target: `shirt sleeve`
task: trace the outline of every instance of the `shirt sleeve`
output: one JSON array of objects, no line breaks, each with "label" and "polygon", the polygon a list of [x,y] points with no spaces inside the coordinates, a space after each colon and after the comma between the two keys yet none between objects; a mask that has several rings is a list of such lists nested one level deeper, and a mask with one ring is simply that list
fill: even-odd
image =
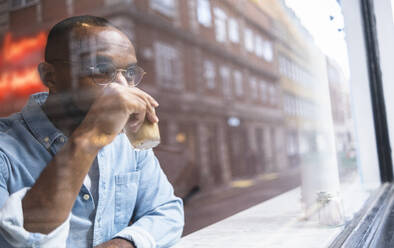
[{"label": "shirt sleeve", "polygon": [[[1,248],[16,247],[40,247],[44,248],[48,247],[60,247],[58,248],[66,247],[66,242],[69,231],[69,225],[71,214],[68,216],[67,220],[49,234],[34,233],[26,231],[23,227],[24,222],[23,217],[22,200],[26,193],[30,188],[26,187],[8,196],[8,192],[5,185],[6,185],[3,171],[0,176],[0,233],[1,237],[0,244]],[[5,163],[4,159],[0,155],[0,166],[3,170]],[[5,240],[7,244],[4,243]]]},{"label": "shirt sleeve", "polygon": [[115,235],[115,237],[121,237],[133,241],[137,248],[169,247],[175,244],[181,236],[184,224],[184,217],[183,204],[182,200],[174,195],[173,187],[160,167],[159,163],[152,150],[149,150],[140,154],[139,165],[141,169],[141,173],[139,189],[137,197],[137,202],[133,219],[132,220],[132,225],[127,227]]}]

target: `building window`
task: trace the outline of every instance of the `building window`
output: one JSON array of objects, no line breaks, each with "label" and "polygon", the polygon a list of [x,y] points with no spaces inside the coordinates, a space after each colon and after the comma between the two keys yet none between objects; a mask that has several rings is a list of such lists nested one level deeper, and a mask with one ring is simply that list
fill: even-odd
[{"label": "building window", "polygon": [[227,17],[224,11],[218,8],[215,8],[214,10],[215,20],[216,36],[216,40],[219,42],[224,42],[227,40],[226,21]]},{"label": "building window", "polygon": [[151,6],[151,8],[156,10],[164,14],[172,17],[176,16],[176,0],[150,0]]},{"label": "building window", "polygon": [[155,49],[155,63],[157,79],[161,86],[169,88],[175,88],[179,89],[182,88],[182,66],[180,57],[178,51],[173,46],[159,42],[154,43]]},{"label": "building window", "polygon": [[124,32],[129,39],[133,42],[135,41],[134,28],[134,23],[129,19],[123,16],[115,16],[108,19],[111,21],[112,25],[113,24],[123,32]]},{"label": "building window", "polygon": [[207,27],[210,27],[212,22],[211,10],[210,9],[210,4],[209,0],[198,0],[197,5],[197,18],[199,23]]},{"label": "building window", "polygon": [[230,18],[229,21],[228,26],[229,24],[229,38],[231,42],[238,43],[239,41],[239,26],[237,20],[234,18]]},{"label": "building window", "polygon": [[220,69],[220,75],[222,83],[223,90],[223,94],[226,96],[231,96],[231,88],[230,73],[230,69],[226,66],[221,66]]},{"label": "building window", "polygon": [[263,40],[261,36],[257,35],[255,37],[255,52],[257,56],[263,58]]},{"label": "building window", "polygon": [[243,84],[242,79],[243,81],[242,73],[240,71],[236,70],[234,72],[234,79],[235,89],[235,93],[237,96],[241,96],[243,93]]},{"label": "building window", "polygon": [[269,41],[264,41],[263,50],[263,56],[266,61],[271,62],[273,59],[273,47],[271,42]]},{"label": "building window", "polygon": [[204,63],[203,67],[204,69],[204,77],[207,89],[213,89],[217,86],[215,84],[215,80],[216,74],[215,65],[212,61],[208,60],[205,60]]},{"label": "building window", "polygon": [[296,147],[297,147],[296,142],[294,135],[289,134],[287,140],[287,154],[290,156],[297,154]]},{"label": "building window", "polygon": [[110,5],[115,5],[121,3],[130,3],[134,0],[105,0],[105,4]]},{"label": "building window", "polygon": [[251,98],[253,99],[257,99],[258,97],[258,91],[257,82],[256,78],[252,77],[249,80],[251,94]]},{"label": "building window", "polygon": [[272,105],[275,105],[277,101],[276,102],[277,98],[276,100],[277,96],[277,91],[275,86],[273,85],[269,85],[269,100]]},{"label": "building window", "polygon": [[262,102],[266,102],[267,100],[267,86],[265,81],[261,81],[260,84],[260,93]]},{"label": "building window", "polygon": [[39,1],[37,0],[12,0],[10,1],[11,7],[12,11],[13,10],[22,8],[30,6],[35,4]]},{"label": "building window", "polygon": [[254,48],[254,44],[253,33],[251,29],[246,28],[244,32],[245,36],[245,47],[248,52],[253,52]]}]

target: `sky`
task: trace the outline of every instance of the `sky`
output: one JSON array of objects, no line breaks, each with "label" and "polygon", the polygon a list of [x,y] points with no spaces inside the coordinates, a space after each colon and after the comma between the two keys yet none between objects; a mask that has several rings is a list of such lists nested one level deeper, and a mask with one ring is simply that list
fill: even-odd
[{"label": "sky", "polygon": [[[303,25],[312,35],[317,46],[327,55],[336,61],[342,68],[346,78],[350,77],[349,76],[348,56],[345,38],[346,27],[344,29],[344,21],[340,6],[336,0],[285,0],[286,5],[292,9],[293,9]],[[338,31],[339,28],[343,31]],[[333,17],[331,21],[330,16]]]}]

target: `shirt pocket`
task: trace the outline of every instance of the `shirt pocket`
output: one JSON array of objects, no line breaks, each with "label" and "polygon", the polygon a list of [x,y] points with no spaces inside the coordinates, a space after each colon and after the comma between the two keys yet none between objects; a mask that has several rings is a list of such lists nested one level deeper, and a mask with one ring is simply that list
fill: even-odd
[{"label": "shirt pocket", "polygon": [[136,202],[137,195],[138,191],[138,184],[140,175],[140,171],[133,171],[135,172],[130,172],[122,174],[115,175],[115,216],[114,220],[115,224],[122,226],[127,226],[132,216]]}]

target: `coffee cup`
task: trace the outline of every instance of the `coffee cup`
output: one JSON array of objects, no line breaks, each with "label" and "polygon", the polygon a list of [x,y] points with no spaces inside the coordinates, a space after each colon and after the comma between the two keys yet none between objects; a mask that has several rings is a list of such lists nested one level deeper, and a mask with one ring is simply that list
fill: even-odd
[{"label": "coffee cup", "polygon": [[143,123],[137,132],[132,132],[129,127],[128,129],[126,123],[125,132],[133,148],[139,150],[144,150],[153,148],[160,144],[160,136],[159,127],[157,122],[155,123],[150,122],[146,117]]}]

